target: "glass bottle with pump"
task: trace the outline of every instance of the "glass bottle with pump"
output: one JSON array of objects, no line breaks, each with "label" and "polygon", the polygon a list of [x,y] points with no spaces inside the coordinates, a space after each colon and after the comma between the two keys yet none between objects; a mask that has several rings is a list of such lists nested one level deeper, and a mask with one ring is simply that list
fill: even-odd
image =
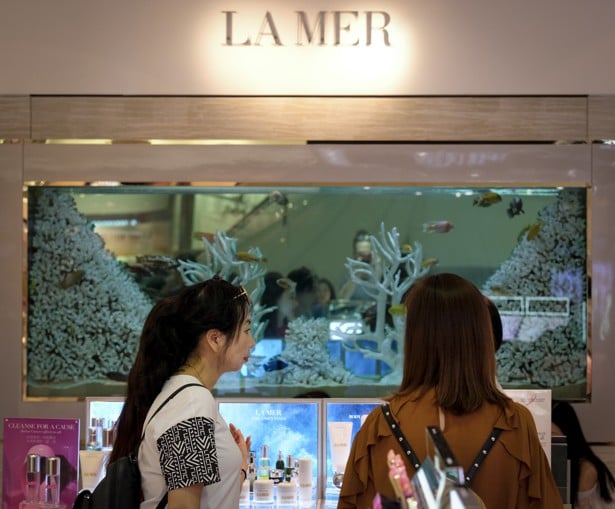
[{"label": "glass bottle with pump", "polygon": [[274,484],[279,484],[284,480],[285,470],[284,460],[283,458],[282,451],[279,451],[277,461],[276,459],[275,468],[271,473],[271,478],[274,482]]},{"label": "glass bottle with pump", "polygon": [[258,475],[258,479],[270,479],[270,467],[269,450],[267,445],[262,445],[262,451],[261,456],[259,460]]}]

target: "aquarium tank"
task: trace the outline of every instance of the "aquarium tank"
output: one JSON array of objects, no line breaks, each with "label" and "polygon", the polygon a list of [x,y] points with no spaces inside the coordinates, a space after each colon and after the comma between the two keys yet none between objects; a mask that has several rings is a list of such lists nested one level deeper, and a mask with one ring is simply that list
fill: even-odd
[{"label": "aquarium tank", "polygon": [[503,343],[497,354],[498,378],[504,388],[551,388],[555,399],[585,399],[587,381],[589,280],[588,269],[588,189],[584,187],[489,187],[342,186],[220,187],[150,184],[52,185],[38,182],[25,184],[26,264],[25,268],[24,331],[26,397],[38,398],[124,395],[126,379],[138,347],[140,330],[152,304],[184,287],[217,275],[248,290],[252,301],[252,326],[256,344],[249,361],[239,372],[224,374],[214,390],[218,397],[293,397],[317,391],[332,397],[384,397],[399,385],[402,371],[404,317],[403,298],[415,280],[428,274],[452,271],[473,281],[498,307],[503,323]]}]

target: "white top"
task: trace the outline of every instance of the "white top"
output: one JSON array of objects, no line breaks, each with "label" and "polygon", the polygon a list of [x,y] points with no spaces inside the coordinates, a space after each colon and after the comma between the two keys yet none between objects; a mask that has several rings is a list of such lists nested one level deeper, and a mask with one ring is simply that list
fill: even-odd
[{"label": "white top", "polygon": [[603,500],[600,496],[599,487],[598,482],[589,490],[577,492],[578,503],[574,505],[574,509],[606,509],[615,507],[615,503],[609,503]]},{"label": "white top", "polygon": [[[199,483],[205,484],[201,496],[201,509],[237,509],[239,501],[242,461],[241,453],[231,434],[227,424],[218,412],[218,406],[210,391],[203,387],[189,387],[184,389],[168,402],[145,428],[145,437],[139,448],[138,458],[144,499],[139,509],[155,509],[168,487],[171,490]],[[175,375],[167,381],[149,411],[145,423],[149,421],[151,415],[172,392],[181,386],[190,383],[199,383],[197,378],[187,375]]]}]

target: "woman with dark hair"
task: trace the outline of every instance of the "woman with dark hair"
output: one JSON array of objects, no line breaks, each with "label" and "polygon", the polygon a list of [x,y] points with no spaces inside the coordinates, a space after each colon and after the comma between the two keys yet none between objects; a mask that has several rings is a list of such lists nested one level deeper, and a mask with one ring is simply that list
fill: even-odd
[{"label": "woman with dark hair", "polygon": [[603,509],[613,502],[613,493],[615,489],[615,479],[604,462],[594,453],[585,438],[577,415],[572,405],[567,402],[555,402],[552,409],[552,434],[565,436],[567,440],[567,454],[570,461],[570,491],[571,501],[575,509]]},{"label": "woman with dark hair", "polygon": [[[512,401],[497,388],[493,332],[486,299],[472,282],[456,275],[445,273],[426,277],[413,285],[405,298],[406,318],[403,377],[400,388],[388,400],[389,409],[378,408],[371,412],[355,437],[344,474],[338,508],[370,508],[376,493],[393,500],[397,498],[388,475],[387,454],[391,450],[403,456],[409,477],[413,477],[417,466],[427,457],[426,426],[438,426],[467,475],[476,461],[480,465],[470,485],[488,508],[507,509],[530,508],[563,508],[562,503],[545,454],[540,443],[532,415],[525,407]],[[406,437],[415,454],[415,461],[399,446],[398,429]],[[489,452],[481,456],[482,466],[477,459],[488,443],[493,443]]]},{"label": "woman with dark hair", "polygon": [[[109,463],[134,452],[137,448],[143,495],[142,509],[154,508],[168,491],[168,508],[215,509],[237,508],[239,501],[240,489],[248,464],[249,437],[245,439],[240,430],[226,423],[219,413],[211,391],[222,373],[239,370],[247,360],[255,343],[250,330],[250,301],[246,291],[219,278],[215,278],[186,287],[177,294],[158,302],[149,313],[143,328],[135,361],[128,375],[126,399],[116,426],[116,437]],[[177,389],[187,384],[197,384],[203,386],[190,386],[178,393],[152,417],[156,410]]]},{"label": "woman with dark hair", "polygon": [[295,310],[297,303],[295,293],[295,283],[278,272],[272,271],[266,273],[264,277],[264,282],[265,288],[259,302],[264,308],[274,308],[263,316],[263,320],[267,320],[267,324],[264,332],[264,338],[284,338],[285,333],[289,322],[295,317]]}]

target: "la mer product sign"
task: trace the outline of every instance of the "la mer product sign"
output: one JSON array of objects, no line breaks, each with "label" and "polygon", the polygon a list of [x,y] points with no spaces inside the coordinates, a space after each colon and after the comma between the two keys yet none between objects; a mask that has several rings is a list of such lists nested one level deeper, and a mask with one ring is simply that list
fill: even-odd
[{"label": "la mer product sign", "polygon": [[309,45],[328,46],[371,46],[376,43],[385,46],[391,46],[389,27],[391,16],[387,11],[373,11],[343,10],[321,11],[311,14],[302,10],[294,11],[294,26],[289,27],[285,18],[282,23],[274,17],[274,13],[270,11],[265,12],[260,23],[255,19],[255,30],[251,33],[237,33],[236,20],[241,14],[237,11],[222,11],[225,17],[225,46],[260,46],[264,45],[285,46],[289,44],[299,46]]}]

